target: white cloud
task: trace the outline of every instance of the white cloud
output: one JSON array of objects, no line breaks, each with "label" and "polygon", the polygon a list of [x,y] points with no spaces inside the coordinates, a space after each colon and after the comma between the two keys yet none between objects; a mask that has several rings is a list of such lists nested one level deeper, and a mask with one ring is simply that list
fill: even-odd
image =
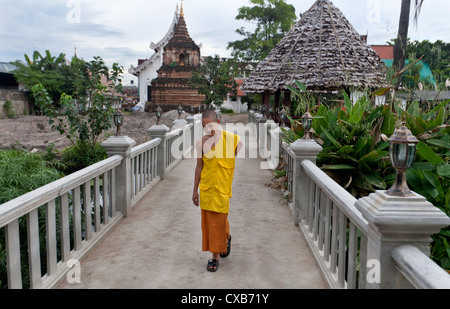
[{"label": "white cloud", "polygon": [[[149,47],[149,43],[159,41],[166,33],[172,21],[179,0],[94,0],[47,0],[43,1],[29,0],[0,0],[0,61],[12,61],[23,58],[24,53],[31,55],[35,49],[42,52],[49,48],[53,54],[65,53],[71,57],[76,45],[78,55],[89,61],[95,56],[101,56],[111,66],[113,62],[118,62],[127,70],[131,64],[136,65],[138,58],[149,58],[153,52]],[[202,54],[228,56],[231,52],[225,49],[229,42],[240,38],[234,31],[242,26],[252,30],[255,25],[235,20],[239,7],[251,5],[249,1],[237,0],[184,0],[184,8],[187,25],[192,38],[198,43],[203,43]],[[400,10],[400,1],[384,0],[334,0],[333,2],[344,14],[360,34],[369,33],[369,44],[382,44],[396,37]],[[419,20],[418,31],[412,24],[410,35],[412,39],[433,41],[439,39],[450,43],[450,27],[447,14],[450,10],[450,0],[430,0],[425,2]],[[314,4],[315,0],[286,0],[295,6],[297,15],[306,11]],[[70,23],[67,18],[72,8],[67,6],[68,2],[80,4],[80,23]]]}]

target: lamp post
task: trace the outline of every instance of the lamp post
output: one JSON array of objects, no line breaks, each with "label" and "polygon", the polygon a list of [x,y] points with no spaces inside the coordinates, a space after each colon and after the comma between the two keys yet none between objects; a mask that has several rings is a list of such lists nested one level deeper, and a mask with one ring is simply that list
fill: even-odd
[{"label": "lamp post", "polygon": [[121,127],[123,123],[123,120],[124,116],[120,110],[119,108],[113,116],[114,123],[117,128],[117,130],[115,136],[120,136],[121,134]]},{"label": "lamp post", "polygon": [[161,118],[162,116],[162,112],[163,112],[161,108],[161,107],[158,106],[155,111],[157,120],[157,125],[161,124],[160,123]]},{"label": "lamp post", "polygon": [[177,110],[178,110],[179,118],[180,120],[181,118],[181,116],[183,112],[183,109],[180,105]]},{"label": "lamp post", "polygon": [[302,117],[302,124],[305,131],[304,135],[303,140],[311,140],[310,131],[312,127],[313,118],[311,114],[310,114],[308,110]]},{"label": "lamp post", "polygon": [[390,158],[393,165],[397,172],[395,183],[386,193],[392,196],[400,196],[404,197],[413,195],[411,190],[408,187],[406,180],[406,172],[411,166],[415,158],[418,140],[405,125],[405,123],[403,123],[402,127],[396,130],[393,135],[389,138],[390,148]]}]

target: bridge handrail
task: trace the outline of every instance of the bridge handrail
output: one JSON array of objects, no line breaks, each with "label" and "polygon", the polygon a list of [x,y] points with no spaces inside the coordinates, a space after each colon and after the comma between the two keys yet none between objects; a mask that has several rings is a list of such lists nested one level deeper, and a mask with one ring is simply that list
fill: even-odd
[{"label": "bridge handrail", "polygon": [[131,205],[135,206],[138,202],[160,179],[157,172],[157,165],[158,147],[162,142],[162,138],[155,138],[155,139],[131,149],[130,158],[131,180]]},{"label": "bridge handrail", "polygon": [[[115,168],[119,166],[124,158],[120,156],[113,156],[107,159],[12,200],[0,206],[0,228],[5,228],[8,284],[9,289],[23,289],[21,254],[21,233],[19,220],[26,219],[28,260],[30,273],[30,288],[50,288],[69,272],[68,261],[78,261],[123,217],[122,213],[116,211],[114,186],[115,182]],[[40,246],[40,217],[45,214],[45,256],[47,261],[46,274],[42,275],[41,259],[42,253]],[[57,236],[58,232],[61,236],[58,244]]]},{"label": "bridge handrail", "polygon": [[414,246],[408,245],[401,246],[393,250],[392,255],[397,268],[402,274],[415,288],[422,289],[450,289],[450,275],[440,267],[421,251]]}]

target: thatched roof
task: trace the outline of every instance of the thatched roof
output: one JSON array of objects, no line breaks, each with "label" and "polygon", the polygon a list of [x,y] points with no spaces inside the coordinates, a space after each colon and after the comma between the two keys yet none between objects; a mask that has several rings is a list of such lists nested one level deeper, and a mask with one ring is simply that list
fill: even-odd
[{"label": "thatched roof", "polygon": [[265,91],[275,92],[279,89],[285,89],[285,84],[294,86],[296,79],[310,88],[308,89],[329,90],[345,87],[370,88],[386,86],[386,67],[373,49],[367,45],[338,8],[329,0],[318,0],[307,12],[302,15],[300,20],[251,74],[244,84],[243,90],[248,93],[261,93]]}]

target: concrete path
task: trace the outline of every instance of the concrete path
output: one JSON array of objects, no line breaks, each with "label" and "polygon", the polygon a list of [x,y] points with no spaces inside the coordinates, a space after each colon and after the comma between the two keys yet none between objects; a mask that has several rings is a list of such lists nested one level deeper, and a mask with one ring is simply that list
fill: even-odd
[{"label": "concrete path", "polygon": [[[212,274],[206,270],[207,260],[211,257],[209,253],[201,251],[201,225],[200,210],[191,202],[195,163],[195,159],[186,159],[172,170],[164,181],[159,182],[134,208],[131,216],[125,219],[104,238],[87,256],[81,263],[81,284],[70,285],[64,280],[56,287],[60,289],[234,289],[323,289],[328,288],[321,275],[318,267],[298,227],[294,226],[290,210],[286,202],[280,200],[281,192],[264,186],[271,178],[270,171],[260,169],[260,159],[237,159],[229,219],[232,238],[232,250],[229,257],[221,260],[218,272]],[[257,147],[253,143],[246,147]]]}]

